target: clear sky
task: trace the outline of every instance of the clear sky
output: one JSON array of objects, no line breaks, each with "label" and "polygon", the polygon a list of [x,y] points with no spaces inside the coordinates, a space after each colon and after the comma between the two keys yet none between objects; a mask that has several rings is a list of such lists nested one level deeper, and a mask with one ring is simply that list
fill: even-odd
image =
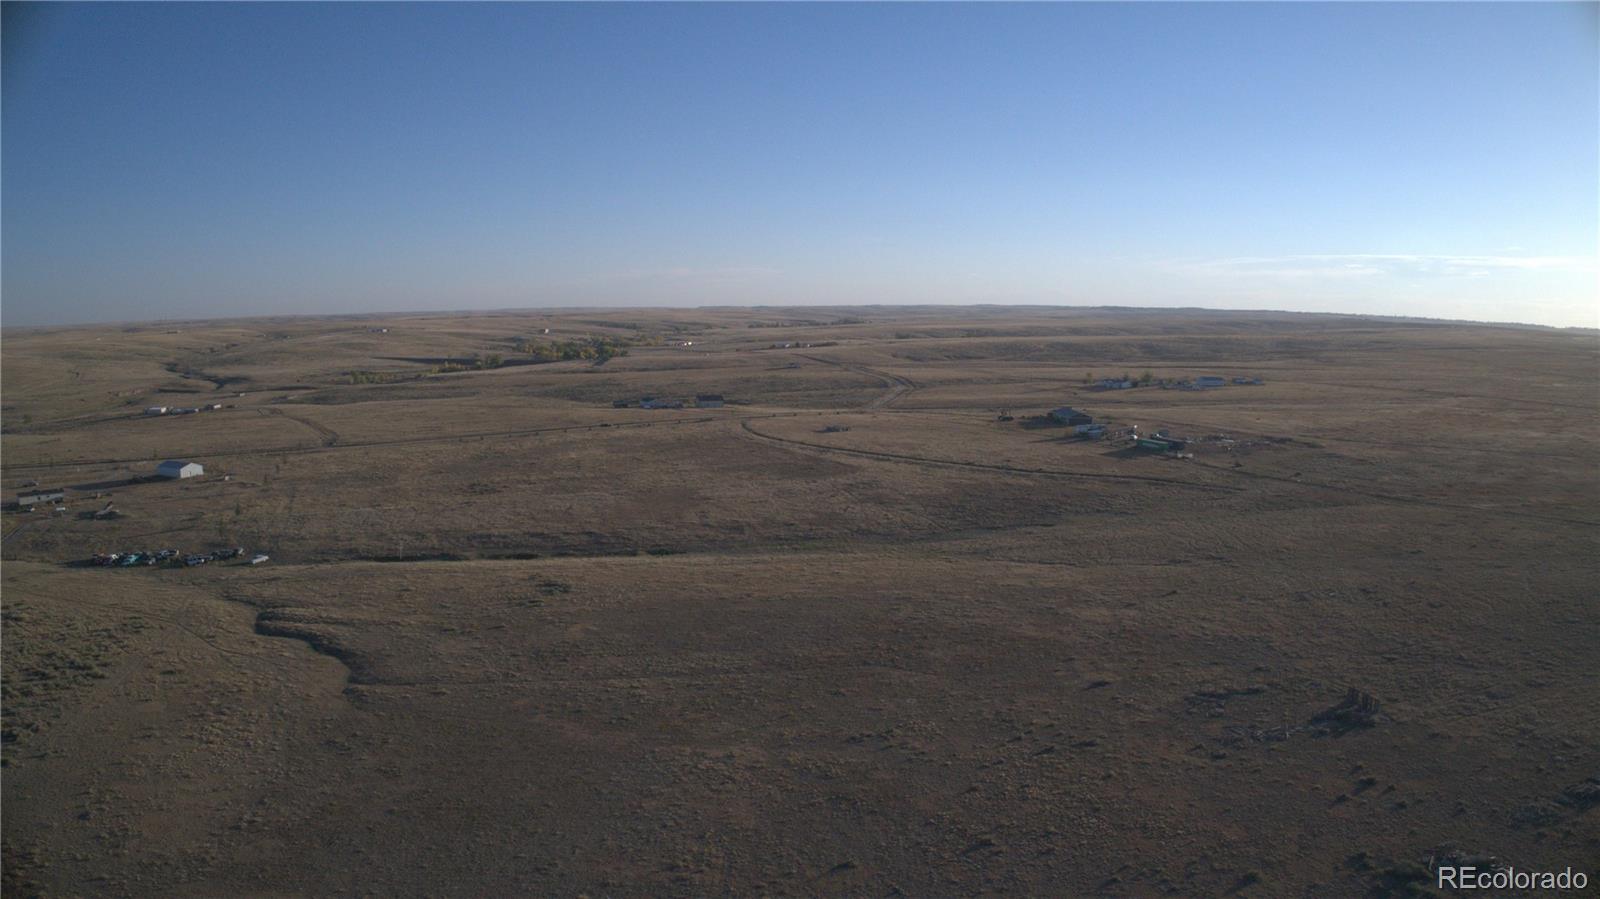
[{"label": "clear sky", "polygon": [[401,4],[6,4],[3,27],[3,322],[10,325],[178,317],[529,306],[956,302],[1274,308],[1600,326],[1596,268],[1600,188],[1600,21],[1599,4]]}]

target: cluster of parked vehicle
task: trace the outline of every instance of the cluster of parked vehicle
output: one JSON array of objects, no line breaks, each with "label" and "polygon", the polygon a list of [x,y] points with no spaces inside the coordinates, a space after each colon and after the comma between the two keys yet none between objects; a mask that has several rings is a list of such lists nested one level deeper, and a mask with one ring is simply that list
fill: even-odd
[{"label": "cluster of parked vehicle", "polygon": [[[91,564],[104,567],[122,567],[166,565],[179,565],[190,567],[206,564],[213,561],[224,561],[245,556],[245,549],[236,547],[218,550],[209,553],[183,554],[173,548],[156,551],[140,551],[124,553],[97,553],[91,559]],[[260,564],[268,561],[269,555],[258,553],[249,558],[248,564]]]}]

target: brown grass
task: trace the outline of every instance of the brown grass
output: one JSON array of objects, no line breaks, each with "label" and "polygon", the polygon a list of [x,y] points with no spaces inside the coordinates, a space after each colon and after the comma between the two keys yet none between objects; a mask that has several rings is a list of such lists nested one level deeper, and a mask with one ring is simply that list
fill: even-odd
[{"label": "brown grass", "polygon": [[[1384,871],[1412,870],[1445,844],[1531,870],[1582,865],[1598,852],[1593,812],[1556,800],[1600,769],[1600,664],[1597,346],[1593,334],[1311,316],[1008,309],[852,309],[582,312],[246,321],[5,333],[4,482],[68,486],[70,514],[4,513],[5,866],[6,894],[951,895],[1005,890],[1028,895],[1361,895],[1395,888]],[[555,338],[656,333],[695,347],[640,347],[621,359],[433,375],[428,360],[500,351],[548,326]],[[1024,420],[1066,403],[1113,421],[1203,438],[1186,461],[1132,454]],[[68,566],[98,550],[233,547],[272,553],[269,564],[116,570]],[[1083,378],[1149,370],[1157,377],[1263,375],[1265,386],[1092,392]],[[1380,702],[1377,724],[1332,734],[1313,721],[1354,686]],[[614,398],[716,392],[732,401],[722,410],[611,409]],[[179,483],[136,481],[169,456],[202,461],[207,477]],[[144,419],[143,406],[207,400],[232,408],[183,418]],[[394,383],[350,384],[349,370],[395,372]],[[112,500],[121,518],[78,517]]]}]

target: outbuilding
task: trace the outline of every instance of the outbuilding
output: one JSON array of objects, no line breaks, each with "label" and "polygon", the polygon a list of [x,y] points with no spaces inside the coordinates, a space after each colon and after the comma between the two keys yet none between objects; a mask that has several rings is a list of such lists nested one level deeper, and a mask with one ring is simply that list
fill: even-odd
[{"label": "outbuilding", "polygon": [[64,490],[60,488],[39,488],[30,493],[18,494],[17,499],[18,508],[49,503],[56,503],[64,501]]},{"label": "outbuilding", "polygon": [[157,467],[157,474],[162,477],[173,479],[182,479],[204,475],[203,466],[198,463],[181,460],[165,460]]},{"label": "outbuilding", "polygon": [[1093,421],[1092,417],[1085,413],[1070,407],[1061,407],[1050,412],[1048,416],[1059,423],[1073,426],[1091,424]]}]

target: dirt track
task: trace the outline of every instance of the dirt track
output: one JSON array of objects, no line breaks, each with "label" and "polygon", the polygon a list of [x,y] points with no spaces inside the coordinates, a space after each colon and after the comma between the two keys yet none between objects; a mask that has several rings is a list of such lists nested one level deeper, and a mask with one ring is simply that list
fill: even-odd
[{"label": "dirt track", "polygon": [[911,391],[917,389],[918,385],[912,380],[880,370],[858,365],[852,365],[828,358],[800,353],[801,357],[821,363],[834,366],[880,379],[885,387],[885,392],[872,398],[864,408],[871,410],[885,409]]},{"label": "dirt track", "polygon": [[743,431],[761,440],[809,450],[873,458],[890,461],[939,466],[954,466],[1019,475],[1058,478],[1139,482],[1155,483],[1183,488],[1227,492],[1238,492],[1239,488],[1174,479],[1140,475],[1105,474],[1036,468],[1029,468],[892,453],[832,446],[765,434],[750,426],[749,419],[739,421]]}]

